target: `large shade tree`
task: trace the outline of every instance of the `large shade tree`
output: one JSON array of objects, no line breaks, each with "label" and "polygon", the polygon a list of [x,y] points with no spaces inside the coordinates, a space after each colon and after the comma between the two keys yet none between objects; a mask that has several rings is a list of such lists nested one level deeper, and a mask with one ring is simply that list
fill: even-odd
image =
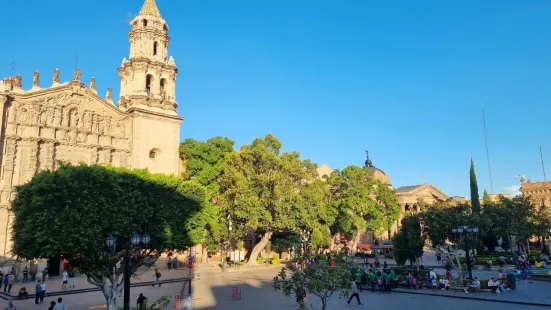
[{"label": "large shade tree", "polygon": [[[123,288],[124,253],[129,239],[134,232],[148,234],[152,240],[147,248],[135,249],[130,248],[132,256],[131,271],[136,272],[139,267],[152,265],[162,253],[172,250],[184,250],[198,241],[187,233],[194,226],[193,219],[196,213],[200,211],[203,193],[201,189],[176,177],[148,173],[147,171],[95,166],[64,166],[55,171],[45,171],[35,176],[29,183],[16,187],[17,195],[11,206],[11,210],[15,216],[13,228],[13,251],[15,255],[27,259],[42,259],[60,257],[68,259],[86,275],[89,282],[100,287],[107,302],[108,309],[114,310]],[[116,248],[106,248],[105,239],[112,234],[117,238]]]},{"label": "large shade tree", "polygon": [[389,230],[391,225],[400,217],[400,211],[395,192],[386,185],[374,179],[373,174],[369,168],[354,166],[345,167],[342,171],[337,171],[330,176],[328,182],[331,193],[331,201],[336,213],[336,217],[332,229],[332,234],[342,234],[352,241],[353,248],[358,243],[361,233],[368,229],[375,235],[379,235]]},{"label": "large shade tree", "polygon": [[204,208],[196,216],[198,224],[193,233],[197,235],[201,241],[203,252],[202,259],[206,258],[206,250],[214,252],[220,250],[222,240],[227,241],[227,227],[226,217],[223,213],[223,209],[217,200],[220,190],[218,179],[223,169],[223,164],[226,157],[233,152],[234,143],[231,139],[224,137],[214,137],[209,139],[205,142],[192,139],[186,139],[180,145],[179,151],[184,163],[185,169],[182,177],[186,180],[192,180],[205,187],[205,195]]},{"label": "large shade tree", "polygon": [[[301,192],[316,176],[315,166],[308,161],[302,160],[297,152],[281,152],[281,141],[269,134],[264,137],[255,139],[251,144],[243,145],[240,150],[228,156],[219,180],[222,192],[223,204],[232,221],[244,229],[254,231],[261,237],[250,253],[248,264],[256,264],[256,260],[261,251],[266,245],[275,232],[295,231],[304,224]],[[314,227],[301,227],[310,230]]]}]

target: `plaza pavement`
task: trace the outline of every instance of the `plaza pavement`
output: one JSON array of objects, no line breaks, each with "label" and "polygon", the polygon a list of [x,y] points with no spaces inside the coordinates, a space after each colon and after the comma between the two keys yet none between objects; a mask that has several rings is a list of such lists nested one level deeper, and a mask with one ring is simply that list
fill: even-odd
[{"label": "plaza pavement", "polygon": [[[245,310],[262,309],[268,310],[297,309],[294,297],[288,298],[284,296],[281,291],[275,291],[272,287],[272,280],[279,270],[280,266],[271,266],[266,268],[241,269],[226,273],[214,271],[203,273],[200,280],[193,281],[194,309],[231,310],[241,309]],[[516,310],[520,308],[528,310],[543,309],[539,307],[499,302],[491,302],[474,300],[470,298],[483,297],[500,298],[506,300],[514,300],[549,301],[548,293],[551,288],[551,284],[533,281],[519,282],[519,289],[499,295],[488,293],[466,294],[458,292],[447,292],[424,290],[416,292],[421,294],[409,294],[396,292],[382,295],[378,293],[364,292],[360,294],[365,309],[395,309],[406,308],[410,310],[424,310],[428,307],[443,310],[451,309],[488,310]],[[101,291],[87,293],[77,294],[70,294],[62,296],[69,310],[104,309],[104,299]],[[131,303],[134,304],[139,294],[143,293],[151,302],[163,296],[171,296],[178,295],[183,283],[171,283],[154,288],[150,286],[136,287],[131,288]],[[58,298],[46,296],[44,305],[35,305],[32,299],[14,301],[19,310],[46,309],[50,301]],[[348,309],[344,300],[335,296],[329,301],[328,310]],[[242,300],[232,301],[232,289],[235,287],[241,288]],[[315,296],[309,296],[309,303],[320,310],[319,298]],[[173,271],[163,270],[163,277],[179,277],[179,271]],[[430,296],[422,293],[434,293],[443,295],[447,293],[456,294],[458,298],[450,298],[443,296]],[[1,300],[0,310],[7,306],[7,301]],[[351,308],[358,308],[353,299]],[[175,309],[174,302],[166,309]],[[118,301],[122,303],[122,298]]]}]

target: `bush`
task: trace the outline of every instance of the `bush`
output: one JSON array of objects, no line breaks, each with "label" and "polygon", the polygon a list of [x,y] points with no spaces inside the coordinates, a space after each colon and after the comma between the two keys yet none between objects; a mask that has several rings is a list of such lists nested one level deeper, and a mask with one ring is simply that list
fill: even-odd
[{"label": "bush", "polygon": [[262,257],[258,257],[256,260],[256,263],[259,264],[263,264],[264,263],[264,259]]},{"label": "bush", "polygon": [[272,264],[276,265],[281,263],[279,258],[277,254],[275,254],[272,258],[270,262]]}]

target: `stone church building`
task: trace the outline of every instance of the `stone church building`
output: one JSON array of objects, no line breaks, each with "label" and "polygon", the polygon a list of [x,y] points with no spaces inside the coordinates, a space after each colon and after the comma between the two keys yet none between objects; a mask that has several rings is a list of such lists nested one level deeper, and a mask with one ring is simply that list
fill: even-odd
[{"label": "stone church building", "polygon": [[60,161],[74,164],[85,163],[91,165],[101,164],[137,168],[146,168],[155,173],[179,174],[179,157],[180,127],[183,117],[178,115],[175,93],[175,84],[178,71],[173,58],[168,56],[169,37],[168,33],[169,27],[162,17],[154,0],[146,0],[140,12],[131,22],[129,59],[124,58],[118,70],[120,81],[120,95],[115,105],[111,88],[107,90],[106,98],[101,97],[97,94],[95,77],[85,84],[81,79],[81,71],[76,69],[72,80],[65,82],[60,80],[58,69],[54,70],[52,79],[45,80],[39,72],[34,72],[32,89],[22,89],[22,75],[7,77],[0,82],[0,102],[3,112],[0,116],[1,129],[0,138],[0,256],[10,256],[10,215],[7,210],[14,195],[14,186],[25,183],[42,170],[56,169]]}]

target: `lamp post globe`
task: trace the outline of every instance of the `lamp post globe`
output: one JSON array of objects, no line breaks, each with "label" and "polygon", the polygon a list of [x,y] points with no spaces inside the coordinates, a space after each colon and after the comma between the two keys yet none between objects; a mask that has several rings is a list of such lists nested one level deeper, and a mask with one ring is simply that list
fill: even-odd
[{"label": "lamp post globe", "polygon": [[148,246],[150,244],[151,238],[146,232],[144,235],[143,233],[141,240],[142,238],[142,243],[144,246]]},{"label": "lamp post globe", "polygon": [[130,239],[132,245],[134,246],[138,246],[141,242],[141,237],[138,233],[134,233],[131,237],[131,241]]},{"label": "lamp post globe", "polygon": [[116,238],[112,235],[114,234],[110,234],[105,240],[105,245],[109,248],[114,248],[116,243]]}]

